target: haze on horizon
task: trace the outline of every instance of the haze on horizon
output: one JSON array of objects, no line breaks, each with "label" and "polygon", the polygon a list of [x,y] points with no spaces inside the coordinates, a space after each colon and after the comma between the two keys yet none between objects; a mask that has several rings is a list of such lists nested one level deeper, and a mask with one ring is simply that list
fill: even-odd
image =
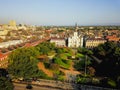
[{"label": "haze on horizon", "polygon": [[1,12],[0,13],[0,24],[8,24],[10,20],[14,20],[18,23],[16,24],[23,23],[21,24],[39,25],[74,25],[76,21],[78,24],[79,25],[120,25],[120,0],[1,0],[0,5]]}]

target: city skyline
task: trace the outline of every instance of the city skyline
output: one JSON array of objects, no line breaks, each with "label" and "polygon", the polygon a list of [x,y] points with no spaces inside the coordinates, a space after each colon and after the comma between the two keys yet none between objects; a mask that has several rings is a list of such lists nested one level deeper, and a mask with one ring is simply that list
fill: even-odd
[{"label": "city skyline", "polygon": [[21,24],[39,25],[74,25],[77,21],[78,25],[120,25],[120,10],[119,12],[120,6],[120,0],[33,0],[2,0],[0,4],[1,11],[0,20],[0,24],[8,24],[10,20],[14,20],[18,23],[16,24],[23,23]]}]

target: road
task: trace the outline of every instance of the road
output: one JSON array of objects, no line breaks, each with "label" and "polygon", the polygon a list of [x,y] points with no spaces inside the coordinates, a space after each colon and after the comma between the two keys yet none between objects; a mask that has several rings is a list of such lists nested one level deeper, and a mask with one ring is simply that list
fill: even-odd
[{"label": "road", "polygon": [[[14,87],[15,85],[14,90],[29,90],[27,89],[26,88],[26,84],[20,84],[14,83]],[[34,85],[32,90],[60,90],[62,89],[58,89],[47,87],[45,87],[35,86]]]}]

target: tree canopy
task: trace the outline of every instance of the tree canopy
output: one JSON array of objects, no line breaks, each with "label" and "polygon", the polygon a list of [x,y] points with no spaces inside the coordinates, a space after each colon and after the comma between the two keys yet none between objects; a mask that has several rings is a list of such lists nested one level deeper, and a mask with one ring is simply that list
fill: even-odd
[{"label": "tree canopy", "polygon": [[11,81],[9,81],[11,80],[5,77],[1,76],[0,79],[0,90],[13,90],[14,87]]},{"label": "tree canopy", "polygon": [[55,49],[55,44],[54,43],[44,42],[42,43],[41,43],[35,47],[39,52],[41,54],[47,54],[51,51]]},{"label": "tree canopy", "polygon": [[12,83],[10,78],[6,69],[0,68],[0,90],[13,90],[14,87]]},{"label": "tree canopy", "polygon": [[95,67],[97,72],[95,72],[99,75],[101,75],[104,76],[102,75],[109,77],[116,77],[120,76],[120,69],[119,71],[120,67],[120,47],[116,44],[118,43],[111,42],[107,42],[104,44],[102,44],[95,48],[94,49],[93,51],[95,56],[103,61],[101,62],[103,63],[96,65],[93,66]]},{"label": "tree canopy", "polygon": [[13,77],[22,78],[28,78],[37,77],[41,77],[45,75],[42,71],[39,70],[37,64],[38,64],[37,55],[40,53],[33,47],[29,47],[31,48],[21,48],[16,50],[11,53],[8,59],[9,64],[8,67],[8,71]]}]

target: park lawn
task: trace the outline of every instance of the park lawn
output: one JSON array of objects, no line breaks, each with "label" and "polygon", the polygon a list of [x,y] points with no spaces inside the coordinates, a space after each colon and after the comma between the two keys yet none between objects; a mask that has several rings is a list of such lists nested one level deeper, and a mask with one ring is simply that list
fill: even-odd
[{"label": "park lawn", "polygon": [[76,57],[79,58],[77,57],[81,58],[85,58],[85,55],[81,54],[82,53],[77,53]]}]

